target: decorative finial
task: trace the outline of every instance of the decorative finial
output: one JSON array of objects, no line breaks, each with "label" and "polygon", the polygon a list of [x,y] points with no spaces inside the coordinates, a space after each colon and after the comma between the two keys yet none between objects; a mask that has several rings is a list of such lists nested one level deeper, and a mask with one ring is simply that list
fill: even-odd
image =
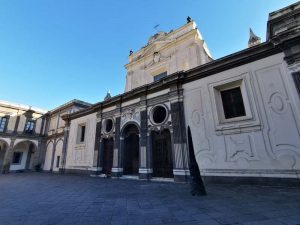
[{"label": "decorative finial", "polygon": [[248,43],[248,47],[251,47],[257,45],[261,43],[261,38],[255,35],[251,28],[249,28],[249,31],[250,35]]},{"label": "decorative finial", "polygon": [[187,23],[189,23],[193,20],[192,19],[189,15],[187,18]]},{"label": "decorative finial", "polygon": [[130,56],[134,53],[133,52],[131,48],[129,56]]},{"label": "decorative finial", "polygon": [[109,100],[111,97],[110,90],[108,90],[106,95],[104,99],[104,101]]}]

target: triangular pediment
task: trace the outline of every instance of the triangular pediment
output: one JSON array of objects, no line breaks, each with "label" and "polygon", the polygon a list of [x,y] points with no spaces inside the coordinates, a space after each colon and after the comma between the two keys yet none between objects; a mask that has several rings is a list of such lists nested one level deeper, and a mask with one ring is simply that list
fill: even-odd
[{"label": "triangular pediment", "polygon": [[144,57],[148,55],[155,54],[153,53],[157,52],[166,45],[170,43],[172,41],[167,39],[165,40],[160,40],[156,41],[148,46],[147,46],[145,50],[141,55],[141,57]]}]

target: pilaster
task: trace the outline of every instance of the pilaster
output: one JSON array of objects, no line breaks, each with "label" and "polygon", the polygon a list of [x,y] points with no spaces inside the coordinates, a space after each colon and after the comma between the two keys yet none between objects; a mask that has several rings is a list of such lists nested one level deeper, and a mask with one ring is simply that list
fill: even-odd
[{"label": "pilaster", "polygon": [[188,156],[187,147],[187,143],[185,123],[184,109],[183,100],[183,90],[176,86],[171,88],[170,96],[171,106],[172,127],[171,138],[173,149],[174,168],[173,171],[175,181],[187,181],[189,174]]},{"label": "pilaster", "polygon": [[122,149],[124,145],[124,141],[121,137],[120,129],[121,121],[121,117],[119,114],[115,119],[115,136],[114,147],[113,162],[112,175],[113,177],[117,177],[121,176],[123,172],[122,161],[121,154],[122,156]]}]

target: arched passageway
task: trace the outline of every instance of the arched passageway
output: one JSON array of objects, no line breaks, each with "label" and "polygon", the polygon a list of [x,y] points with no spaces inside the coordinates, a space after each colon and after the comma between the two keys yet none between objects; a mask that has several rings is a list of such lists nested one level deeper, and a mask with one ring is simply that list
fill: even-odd
[{"label": "arched passageway", "polygon": [[36,146],[33,142],[29,141],[21,141],[15,145],[13,149],[13,153],[11,162],[10,169],[11,171],[24,170],[33,169],[34,165],[33,164],[33,154],[36,153]]},{"label": "arched passageway", "polygon": [[133,124],[128,124],[125,128],[123,132],[124,142],[124,149],[123,154],[124,158],[123,159],[123,174],[126,175],[138,175],[139,171],[139,151],[140,147],[139,138],[139,130],[137,126]]},{"label": "arched passageway", "polygon": [[113,152],[114,142],[113,138],[104,138],[103,141],[103,147],[102,164],[102,173],[107,175],[110,176],[111,174],[113,163]]},{"label": "arched passageway", "polygon": [[171,136],[169,130],[164,130],[160,132],[153,131],[152,134],[152,154],[153,166],[153,177],[157,177],[172,178],[173,176],[173,160],[172,155],[171,140]]}]

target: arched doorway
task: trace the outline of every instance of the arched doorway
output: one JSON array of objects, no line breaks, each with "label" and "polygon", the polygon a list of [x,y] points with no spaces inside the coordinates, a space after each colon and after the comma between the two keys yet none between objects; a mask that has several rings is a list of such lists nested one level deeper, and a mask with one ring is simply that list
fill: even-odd
[{"label": "arched doorway", "polygon": [[33,165],[33,154],[36,153],[36,146],[33,142],[29,141],[21,141],[14,146],[13,150],[13,154],[11,162],[10,169],[12,171],[24,170],[33,169],[33,167],[36,165]]},{"label": "arched doorway", "polygon": [[102,173],[107,175],[110,176],[111,174],[113,163],[113,152],[114,142],[113,138],[104,138],[103,141],[103,147],[102,164]]},{"label": "arched doorway", "polygon": [[123,166],[123,174],[126,175],[138,175],[139,171],[139,150],[140,146],[139,141],[139,130],[137,126],[133,124],[128,124],[125,128],[123,132],[124,142],[124,148],[123,153],[124,157]]},{"label": "arched doorway", "polygon": [[6,151],[8,147],[7,143],[5,141],[1,140],[0,141],[0,173],[2,173],[4,168],[3,169],[4,163],[4,159]]},{"label": "arched doorway", "polygon": [[173,176],[173,162],[172,155],[171,140],[171,136],[169,130],[164,130],[160,132],[153,131],[152,134],[152,148],[153,170],[153,177],[157,177],[172,178]]}]

